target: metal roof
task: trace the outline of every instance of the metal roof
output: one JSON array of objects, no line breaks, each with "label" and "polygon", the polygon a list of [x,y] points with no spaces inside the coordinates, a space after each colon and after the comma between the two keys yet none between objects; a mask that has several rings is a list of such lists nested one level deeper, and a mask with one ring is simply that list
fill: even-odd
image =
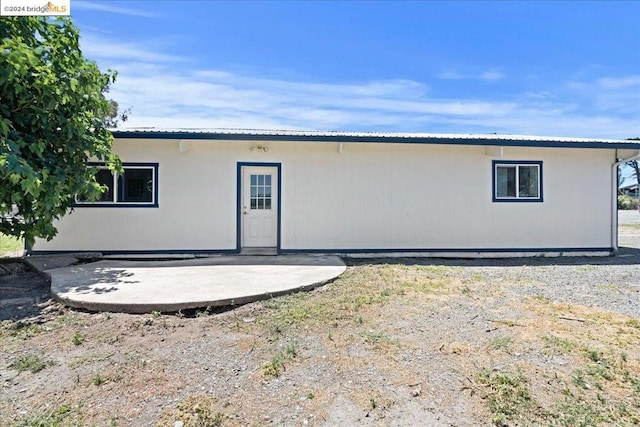
[{"label": "metal roof", "polygon": [[417,144],[485,145],[512,146],[549,147],[598,148],[609,148],[640,149],[640,141],[608,139],[557,137],[501,134],[476,134],[369,132],[313,131],[295,130],[233,129],[218,128],[212,129],[191,128],[173,129],[147,128],[131,128],[111,131],[115,138],[152,139],[184,139],[217,140],[274,141],[353,143],[394,143]]}]

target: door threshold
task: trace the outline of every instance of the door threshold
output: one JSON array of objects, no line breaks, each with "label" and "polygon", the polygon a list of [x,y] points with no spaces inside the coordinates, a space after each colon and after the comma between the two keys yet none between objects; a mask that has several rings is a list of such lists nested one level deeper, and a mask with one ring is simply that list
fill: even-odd
[{"label": "door threshold", "polygon": [[252,247],[248,248],[242,248],[240,255],[259,256],[273,256],[277,255],[277,248],[269,247]]}]

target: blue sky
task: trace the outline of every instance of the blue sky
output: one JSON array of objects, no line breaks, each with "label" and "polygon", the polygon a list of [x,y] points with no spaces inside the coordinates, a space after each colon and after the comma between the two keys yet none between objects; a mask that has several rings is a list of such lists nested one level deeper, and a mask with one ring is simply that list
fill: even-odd
[{"label": "blue sky", "polygon": [[132,116],[122,127],[204,127],[455,133],[500,133],[611,138],[640,137],[640,2],[626,1],[435,2],[365,1],[336,2],[198,1],[124,1],[72,0],[71,13],[81,32],[84,55],[97,61],[102,69],[115,69],[120,74],[110,94],[123,108],[132,107]]}]

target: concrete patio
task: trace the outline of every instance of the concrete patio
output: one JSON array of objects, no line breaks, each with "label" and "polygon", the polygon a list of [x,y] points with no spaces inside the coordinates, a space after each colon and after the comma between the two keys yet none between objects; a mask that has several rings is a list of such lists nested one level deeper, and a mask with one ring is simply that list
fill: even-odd
[{"label": "concrete patio", "polygon": [[195,308],[229,306],[247,303],[293,292],[308,290],[321,285],[335,278],[344,272],[346,268],[342,260],[335,256],[220,256],[216,257],[158,261],[120,260],[103,260],[95,262],[59,267],[52,260],[41,269],[51,277],[51,294],[53,298],[69,306],[90,310],[133,313],[168,312]]}]

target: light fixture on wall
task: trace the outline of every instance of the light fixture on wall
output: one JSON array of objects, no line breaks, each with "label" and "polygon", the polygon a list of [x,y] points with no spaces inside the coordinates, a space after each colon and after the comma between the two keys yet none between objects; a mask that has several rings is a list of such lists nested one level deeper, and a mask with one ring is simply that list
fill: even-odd
[{"label": "light fixture on wall", "polygon": [[250,149],[250,151],[259,151],[266,152],[268,151],[268,147],[260,145],[256,145],[258,146],[252,146]]}]

